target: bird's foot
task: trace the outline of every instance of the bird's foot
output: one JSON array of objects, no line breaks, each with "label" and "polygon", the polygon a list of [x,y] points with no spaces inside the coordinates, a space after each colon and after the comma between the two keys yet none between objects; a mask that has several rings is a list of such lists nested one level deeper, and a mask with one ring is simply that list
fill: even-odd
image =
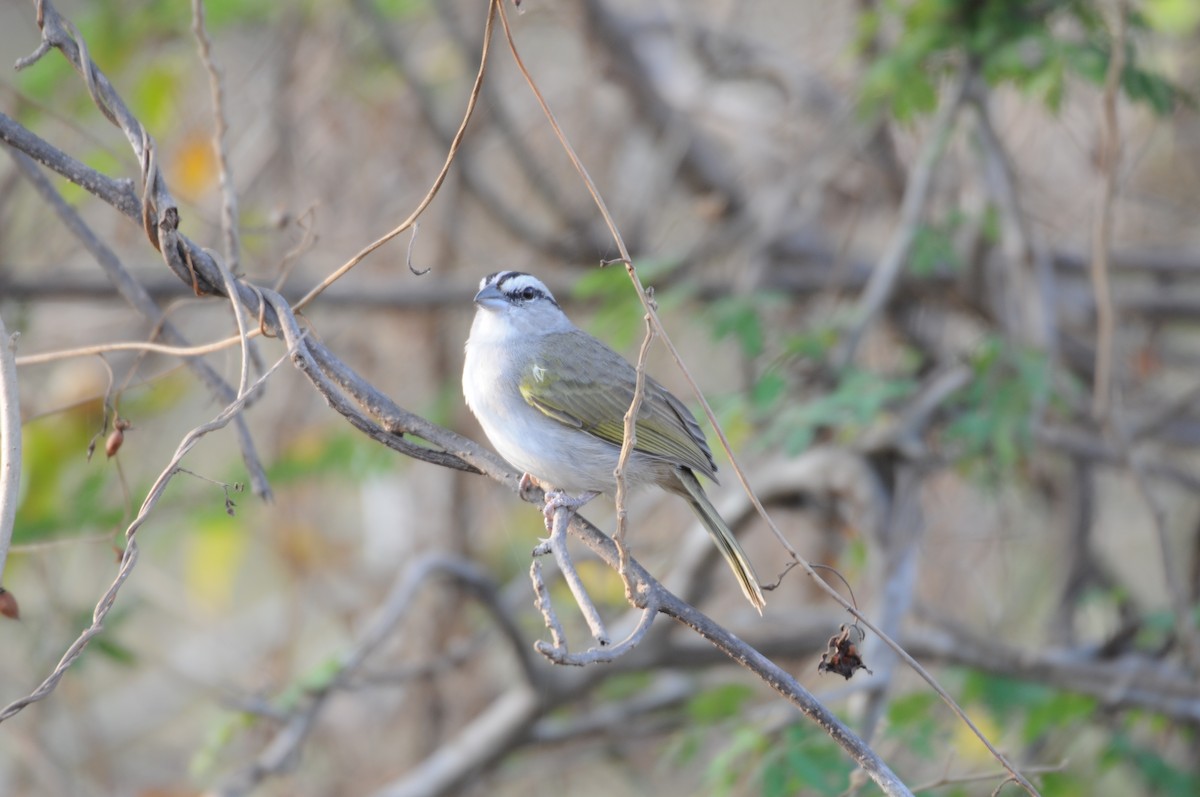
[{"label": "bird's foot", "polygon": [[561,490],[551,490],[546,493],[546,499],[543,511],[545,522],[548,529],[552,527],[554,513],[560,508],[568,508],[574,512],[600,494],[595,491],[589,491],[573,496]]},{"label": "bird's foot", "polygon": [[525,471],[520,478],[518,484],[518,494],[523,498],[528,500],[530,492],[536,489],[541,489],[540,483],[529,473]]}]

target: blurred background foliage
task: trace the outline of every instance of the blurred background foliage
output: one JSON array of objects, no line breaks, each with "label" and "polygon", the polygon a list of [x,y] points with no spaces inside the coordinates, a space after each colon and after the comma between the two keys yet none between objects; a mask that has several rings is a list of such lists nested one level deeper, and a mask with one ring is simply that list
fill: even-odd
[{"label": "blurred background foliage", "polygon": [[[614,0],[526,0],[512,18],[522,54],[613,211],[670,332],[756,485],[796,473],[767,500],[794,545],[813,560],[838,568],[870,615],[884,615],[998,745],[1031,768],[1044,795],[1200,794],[1198,679],[1183,654],[1200,593],[1200,417],[1186,400],[1197,381],[1200,255],[1197,233],[1200,6],[1192,0],[905,0],[643,3]],[[530,641],[543,633],[528,590],[528,553],[542,529],[538,514],[486,480],[406,461],[352,431],[285,366],[247,415],[275,497],[251,496],[231,431],[201,443],[141,534],[142,558],[111,619],[54,696],[0,727],[0,794],[204,794],[246,771],[283,722],[333,679],[339,656],[417,555],[441,549],[481,563]],[[225,85],[245,276],[296,297],[412,210],[440,165],[477,66],[484,4],[462,0],[358,0],[345,4],[208,0],[205,13]],[[644,333],[641,307],[621,267],[596,268],[616,252],[499,39],[465,147],[413,244],[414,277],[399,243],[370,258],[305,312],[318,336],[399,404],[481,440],[457,388],[475,281],[496,268],[520,267],[543,275],[579,323],[633,357]],[[83,626],[114,573],[124,528],[184,432],[215,415],[219,405],[173,358],[116,353],[22,368],[23,491],[4,585],[21,599],[22,621],[0,623],[0,678],[6,702],[35,687]],[[523,734],[462,793],[841,795],[853,789],[852,767],[838,747],[743,671],[694,653],[605,669]],[[256,794],[370,794],[454,740],[518,676],[487,614],[448,587],[426,588],[416,611],[352,689],[329,701],[297,763],[262,780]],[[909,784],[942,795],[992,794],[1003,777],[983,747],[912,674],[899,669],[879,688],[817,675],[815,663],[842,618],[793,572],[757,620],[720,567],[706,570],[691,598],[750,642],[763,645],[866,736]],[[207,77],[196,57],[188,3],[172,0],[61,3],[105,72],[156,139],[189,236],[217,248],[220,202]],[[10,166],[0,166],[0,311],[27,354],[153,334],[108,288],[85,253]],[[54,53],[0,83],[0,109],[93,168],[136,181],[138,167],[63,58]],[[1111,268],[1117,314],[1112,415],[1091,417],[1097,317],[1088,270],[1104,170],[1102,104],[1110,61],[1118,45],[1121,142]],[[78,187],[54,182],[194,341],[215,340],[234,329],[223,304],[196,300],[164,271],[137,229]],[[897,284],[879,317],[847,353],[876,264],[905,221],[900,209],[931,138],[945,137]],[[634,504],[634,555],[669,582],[697,532],[677,505],[642,495]],[[38,43],[32,3],[0,6],[0,49],[9,64]],[[747,547],[769,581],[785,559],[759,522],[745,522]],[[625,604],[619,579],[587,561],[581,571],[596,599],[615,616]],[[682,397],[687,385],[658,346],[650,370]],[[115,413],[134,424],[115,458],[102,450]],[[1193,616],[1177,617],[1164,568],[1176,568]],[[721,452],[721,499],[736,504],[737,485]],[[950,126],[937,127],[959,81],[968,87]],[[236,379],[234,348],[206,359]],[[867,665],[888,673],[887,653],[872,647]],[[858,464],[851,477],[833,463],[835,454]],[[611,507],[595,506],[594,519],[611,526]]]}]

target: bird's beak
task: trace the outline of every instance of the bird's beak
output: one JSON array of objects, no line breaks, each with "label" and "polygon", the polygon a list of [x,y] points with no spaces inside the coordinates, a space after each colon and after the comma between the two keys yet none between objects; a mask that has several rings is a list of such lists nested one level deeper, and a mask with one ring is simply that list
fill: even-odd
[{"label": "bird's beak", "polygon": [[475,304],[481,307],[493,309],[498,309],[507,304],[507,298],[493,285],[488,285],[483,288],[475,295],[474,300]]}]

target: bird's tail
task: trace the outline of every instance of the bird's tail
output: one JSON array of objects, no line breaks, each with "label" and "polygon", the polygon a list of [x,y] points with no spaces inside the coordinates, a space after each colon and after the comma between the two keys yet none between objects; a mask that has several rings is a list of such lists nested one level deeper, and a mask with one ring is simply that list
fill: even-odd
[{"label": "bird's tail", "polygon": [[745,596],[761,614],[765,604],[764,596],[752,566],[731,530],[715,509],[693,472],[686,468],[677,468],[676,472],[683,490],[681,492],[709,532],[713,540],[733,571]]}]

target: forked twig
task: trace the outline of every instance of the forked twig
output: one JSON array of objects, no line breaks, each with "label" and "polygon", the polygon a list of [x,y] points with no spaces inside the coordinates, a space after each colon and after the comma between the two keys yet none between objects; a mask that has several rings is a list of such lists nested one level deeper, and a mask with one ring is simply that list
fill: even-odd
[{"label": "forked twig", "polygon": [[549,522],[550,537],[534,549],[533,556],[540,556],[549,553],[553,555],[561,573],[589,627],[593,637],[601,647],[609,646],[611,641],[599,612],[587,592],[578,573],[573,564],[567,546],[567,529],[574,510],[569,507],[560,506],[555,509]]}]

